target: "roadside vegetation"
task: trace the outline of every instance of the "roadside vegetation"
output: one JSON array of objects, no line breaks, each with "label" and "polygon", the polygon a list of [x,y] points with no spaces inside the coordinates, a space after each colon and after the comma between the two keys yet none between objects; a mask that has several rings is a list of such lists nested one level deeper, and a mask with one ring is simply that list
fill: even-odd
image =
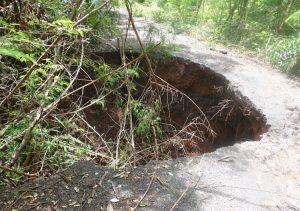
[{"label": "roadside vegetation", "polygon": [[[185,95],[165,82],[163,86],[158,83],[161,79],[154,74],[152,58],[156,61],[168,55],[168,49],[161,43],[151,42],[144,47],[135,28],[135,37],[140,41],[138,50],[131,52],[134,56],[126,54],[127,34],[122,35],[117,27],[118,13],[114,9],[120,6],[126,7],[129,16],[128,25],[134,27],[134,23],[131,4],[129,1],[77,0],[72,1],[48,0],[5,0],[0,2],[0,185],[15,186],[26,179],[52,175],[58,170],[68,166],[79,160],[93,160],[100,164],[117,168],[144,163],[154,159],[171,158],[165,151],[170,145],[180,145],[180,136],[191,138],[188,127],[179,131],[169,123],[173,130],[168,133],[169,138],[176,137],[172,142],[163,137],[161,114],[161,92],[170,93],[169,97]],[[117,40],[117,46],[113,46],[121,63],[112,65],[108,64],[97,54],[101,53],[100,46],[109,44],[112,39]],[[193,122],[194,131],[204,127],[209,134],[213,133],[205,116],[201,116],[203,121]],[[112,125],[117,125],[114,130],[114,136],[108,136],[110,129],[109,121],[113,121]],[[141,77],[146,82],[142,89],[138,87],[138,81]],[[99,133],[99,127],[108,126],[104,133]]]},{"label": "roadside vegetation", "polygon": [[300,47],[300,1],[294,0],[228,0],[224,1],[214,0],[207,1],[203,0],[136,0],[134,8],[137,15],[141,15],[149,17],[159,22],[163,22],[170,26],[171,30],[176,33],[185,32],[197,38],[214,43],[220,44],[259,57],[283,71],[291,74],[300,75],[299,63]]},{"label": "roadside vegetation", "polygon": [[[119,168],[129,165],[133,166],[154,160],[171,158],[169,148],[183,150],[183,142],[197,138],[202,141],[215,137],[216,133],[212,129],[209,119],[191,98],[166,82],[154,73],[156,62],[167,56],[171,46],[164,46],[163,39],[160,44],[153,41],[144,46],[135,27],[132,11],[150,16],[156,20],[169,24],[177,32],[187,32],[199,38],[208,38],[212,41],[253,51],[288,73],[299,74],[299,55],[300,3],[292,0],[286,1],[227,1],[227,4],[220,1],[174,1],[170,0],[138,1],[133,5],[127,0],[122,1],[112,0],[74,0],[70,1],[52,0],[2,0],[0,4],[0,185],[16,186],[18,182],[41,176],[48,176],[63,168],[68,166],[79,160],[93,160],[103,165]],[[185,100],[195,106],[199,115],[179,128],[174,122],[166,119],[170,117],[170,111],[164,112],[162,106],[169,108],[174,99]],[[128,27],[131,26],[139,44],[137,51],[127,53],[127,34],[123,34],[118,30],[117,23],[119,16],[115,9],[120,6],[125,7],[128,13]],[[100,46],[111,43],[112,39],[116,39],[116,50],[121,64],[108,64],[98,55]],[[113,136],[108,136],[110,128],[102,134],[99,128],[111,121],[117,126]],[[151,32],[156,34],[154,29],[148,34],[151,42]]]},{"label": "roadside vegetation", "polygon": [[[73,112],[83,105],[72,102],[68,109],[62,110],[57,108],[66,104],[65,100],[69,99],[75,88],[84,89],[75,84],[80,71],[89,64],[89,60],[85,55],[93,42],[101,42],[116,32],[116,15],[111,11],[112,7],[118,5],[114,1],[76,1],[42,0],[38,1],[32,0],[21,1],[5,0],[0,2],[0,183],[14,185],[16,181],[29,177],[46,176],[61,168],[69,165],[80,159],[90,159],[103,155],[92,148],[85,139],[87,133],[86,126],[80,127],[78,123],[82,114]],[[93,64],[101,76],[105,75],[103,63],[95,61]]]}]

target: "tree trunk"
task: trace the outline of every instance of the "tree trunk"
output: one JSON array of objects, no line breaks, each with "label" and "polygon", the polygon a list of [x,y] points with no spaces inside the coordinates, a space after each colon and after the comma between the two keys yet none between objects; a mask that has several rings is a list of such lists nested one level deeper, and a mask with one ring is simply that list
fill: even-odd
[{"label": "tree trunk", "polygon": [[230,20],[231,22],[234,15],[235,10],[236,11],[238,4],[237,5],[236,1],[234,1],[234,5],[232,7],[232,1],[230,0],[228,0],[229,4],[229,13],[227,19],[226,18],[226,23],[230,22]]},{"label": "tree trunk", "polygon": [[288,16],[295,1],[296,0],[289,0],[288,5],[286,9],[283,14],[279,23],[279,26],[277,30],[280,34],[281,33],[284,25],[285,20]]}]

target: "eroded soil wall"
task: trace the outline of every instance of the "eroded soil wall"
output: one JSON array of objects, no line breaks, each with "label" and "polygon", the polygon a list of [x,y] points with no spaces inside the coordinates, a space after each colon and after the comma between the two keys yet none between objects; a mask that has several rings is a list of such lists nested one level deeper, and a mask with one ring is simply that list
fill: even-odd
[{"label": "eroded soil wall", "polygon": [[[163,81],[157,80],[156,82],[164,86],[171,85],[187,96],[186,98],[175,91],[173,94],[162,90],[160,94],[162,110],[161,114],[162,124],[166,125],[170,124],[172,127],[162,126],[164,137],[168,137],[168,135],[173,128],[179,131],[196,118],[201,115],[199,108],[203,111],[206,117],[209,121],[212,129],[215,133],[215,136],[211,136],[204,130],[199,129],[192,131],[196,137],[183,141],[181,147],[169,147],[173,158],[186,155],[191,156],[213,151],[219,147],[231,145],[237,142],[259,140],[261,134],[267,131],[266,121],[264,117],[254,106],[251,101],[232,88],[229,81],[223,76],[206,67],[181,58],[172,57],[164,60],[155,65],[155,74]],[[108,109],[103,109],[99,106],[95,105],[84,111],[88,121],[100,134],[104,134],[106,139],[115,140],[119,129],[120,116],[125,112],[123,110],[114,106],[113,97],[107,97],[111,100],[108,104]],[[93,59],[101,59],[111,65],[116,67],[121,64],[119,53],[103,53],[105,54],[91,55]],[[135,82],[138,84],[138,91],[134,94],[137,99],[147,83],[148,77],[142,77]],[[84,91],[83,95],[90,99],[96,93],[97,85],[88,86]],[[95,76],[92,71],[87,75],[82,74],[82,78],[94,78]],[[132,54],[129,58],[133,58]]]}]

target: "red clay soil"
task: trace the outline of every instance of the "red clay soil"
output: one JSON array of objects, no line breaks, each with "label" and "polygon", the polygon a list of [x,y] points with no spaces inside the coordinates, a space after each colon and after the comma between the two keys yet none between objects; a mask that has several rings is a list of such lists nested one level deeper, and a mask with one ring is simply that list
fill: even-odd
[{"label": "red clay soil", "polygon": [[[160,97],[162,110],[160,116],[162,125],[161,126],[163,132],[162,137],[165,139],[172,137],[179,131],[197,118],[202,121],[203,117],[194,103],[204,112],[206,117],[209,121],[212,129],[216,134],[215,138],[205,127],[198,126],[196,129],[193,125],[187,128],[187,132],[193,133],[193,138],[180,136],[177,138],[181,138],[180,145],[173,144],[164,149],[166,154],[170,154],[174,158],[185,156],[194,156],[213,151],[217,148],[225,146],[232,145],[237,142],[251,140],[259,140],[261,134],[267,130],[266,121],[264,117],[252,104],[248,99],[242,96],[239,92],[232,89],[229,82],[221,75],[203,66],[181,58],[172,57],[158,63],[155,68],[155,74],[188,96],[191,100],[179,94],[166,92],[160,88],[158,96]],[[94,127],[99,134],[104,134],[105,139],[112,142],[116,139],[119,129],[120,119],[125,109],[115,107],[113,95],[108,96],[108,105],[105,109],[98,105],[94,105],[84,110],[86,118],[90,125]],[[102,59],[107,63],[113,66],[117,66],[121,64],[119,53],[105,53],[91,56],[94,59]],[[101,88],[101,83],[84,88],[83,94],[84,98],[87,101],[97,95],[97,89]],[[138,99],[145,88],[148,77],[143,77],[136,81],[138,89],[133,95]],[[82,85],[91,78],[96,78],[92,70],[81,74],[78,86]],[[96,136],[90,135],[89,139],[93,141],[92,145],[101,146],[99,138]],[[157,82],[161,85],[168,85],[157,79]],[[126,88],[120,90],[126,94]],[[142,146],[137,146],[138,149],[142,149]],[[82,94],[78,92],[78,97]]]}]

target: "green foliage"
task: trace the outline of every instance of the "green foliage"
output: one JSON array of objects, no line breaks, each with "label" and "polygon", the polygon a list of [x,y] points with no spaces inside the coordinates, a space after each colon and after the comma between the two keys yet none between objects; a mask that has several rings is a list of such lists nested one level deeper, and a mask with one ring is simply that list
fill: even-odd
[{"label": "green foliage", "polygon": [[266,56],[271,63],[279,67],[285,71],[292,74],[300,75],[300,70],[293,70],[294,65],[296,64],[297,56],[300,52],[300,36],[298,39],[278,38],[274,38],[274,40],[270,41],[270,45],[266,47]]},{"label": "green foliage", "polygon": [[291,61],[295,59],[295,51],[300,51],[294,48],[299,48],[298,36],[300,24],[299,14],[300,5],[300,1],[284,0],[277,1],[269,0],[235,0],[223,1],[213,0],[209,1],[165,0],[146,0],[141,3],[136,2],[135,7],[137,14],[148,16],[155,19],[157,21],[166,23],[176,32],[186,32],[198,38],[228,46],[234,46],[247,51],[253,51],[259,53],[258,56],[262,57],[272,64],[282,69],[283,71],[290,72],[291,68]]},{"label": "green foliage", "polygon": [[14,58],[22,62],[32,61],[30,62],[35,63],[36,63],[36,60],[31,56],[15,49],[7,48],[0,48],[0,55],[5,56],[9,56]]},{"label": "green foliage", "polygon": [[145,136],[149,139],[153,134],[153,129],[156,129],[155,130],[158,135],[161,134],[160,123],[159,113],[160,111],[160,105],[158,101],[154,102],[154,104],[152,105],[148,105],[142,104],[140,101],[134,100],[132,101],[131,102],[131,106],[132,112],[134,117],[137,118],[137,124],[135,128],[135,130],[138,135]]},{"label": "green foliage", "polygon": [[[91,39],[95,37],[102,42],[112,28],[116,29],[117,16],[107,7],[95,13],[76,27],[73,23],[104,2],[102,1],[85,1],[81,8],[77,12],[77,17],[73,17],[77,1],[43,0],[32,0],[29,6],[28,1],[18,1],[10,6],[1,9],[0,26],[0,102],[2,103],[10,91],[31,71],[30,75],[5,104],[1,104],[0,125],[0,155],[1,165],[6,165],[11,161],[13,153],[15,153],[32,123],[34,115],[39,108],[43,108],[42,117],[32,130],[31,137],[25,148],[21,152],[12,168],[20,172],[28,172],[40,175],[65,167],[80,159],[92,159],[96,157],[106,157],[107,151],[95,152],[93,148],[85,142],[87,130],[83,125],[78,123],[80,119],[75,116],[71,118],[65,114],[65,110],[56,109],[60,106],[71,112],[77,109],[75,102],[68,104],[72,99],[68,97],[69,101],[56,104],[62,97],[74,89],[78,75],[77,69],[82,70],[82,66],[93,66],[97,73],[97,77],[102,77],[106,87],[100,94],[106,94],[128,76],[134,78],[138,76],[138,71],[133,69],[126,71],[107,74],[113,69],[104,64],[97,62],[89,62],[85,56],[80,55],[96,47],[91,44]],[[18,180],[23,178],[6,170],[4,175],[14,180]],[[107,102],[98,95],[95,103],[105,107]],[[16,4],[19,8],[17,15],[9,10]],[[37,65],[36,60],[50,47],[45,56]],[[117,1],[112,1],[110,5],[115,5]],[[59,37],[59,41],[50,46]],[[31,69],[32,64],[36,64],[35,68]],[[92,99],[87,103],[93,103]],[[44,114],[49,111],[48,115]]]},{"label": "green foliage", "polygon": [[295,12],[288,17],[285,22],[289,24],[296,29],[300,30],[300,10],[299,10]]},{"label": "green foliage", "polygon": [[[29,145],[27,145],[25,150],[21,154],[18,158],[18,163],[25,163],[31,161],[32,166],[37,165],[38,169],[49,166],[53,169],[63,168],[72,164],[76,161],[81,159],[85,159],[91,156],[89,155],[93,153],[91,147],[77,139],[69,133],[70,134],[60,134],[61,128],[57,127],[50,128],[40,125],[34,128],[32,135],[32,140]],[[27,116],[17,123],[13,123],[8,125],[5,135],[2,138],[0,147],[6,149],[0,153],[0,159],[3,161],[8,161],[17,147],[22,133],[28,128],[30,121]],[[31,171],[33,167],[29,165],[22,168],[18,168],[18,171],[21,172]],[[16,177],[13,175],[7,174],[7,176],[11,176],[11,178],[17,181],[21,177]],[[42,163],[34,164],[41,159]],[[78,128],[75,124],[74,126]],[[5,144],[5,148],[3,147]]]}]

